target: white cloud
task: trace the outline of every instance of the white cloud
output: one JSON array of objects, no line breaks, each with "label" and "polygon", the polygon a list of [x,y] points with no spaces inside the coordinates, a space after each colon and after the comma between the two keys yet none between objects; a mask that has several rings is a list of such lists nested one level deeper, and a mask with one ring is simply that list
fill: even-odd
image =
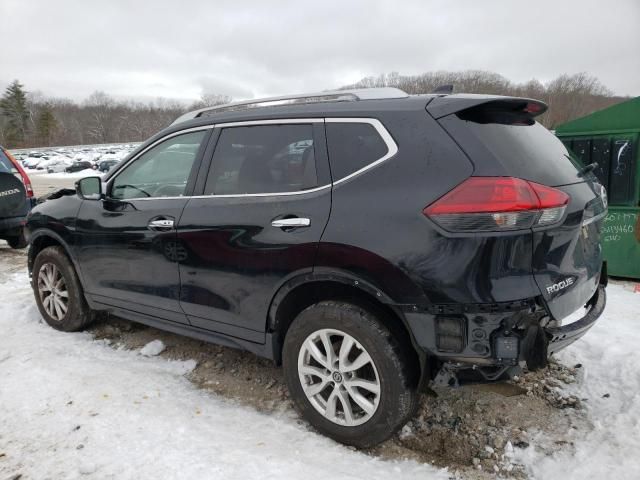
[{"label": "white cloud", "polygon": [[496,1],[350,1],[326,0],[319,4],[298,1],[248,2],[199,0],[139,2],[120,0],[88,2],[70,1],[1,0],[0,15],[4,20],[0,35],[0,88],[17,77],[31,90],[39,90],[48,95],[83,99],[96,89],[131,98],[160,96],[193,99],[205,92],[231,95],[235,98],[320,90],[351,83],[363,76],[393,71],[412,74],[435,70],[481,69],[495,71],[516,82],[536,78],[545,81],[563,73],[590,72],[618,94],[640,95],[640,62],[636,61],[640,37],[640,3],[635,0],[617,1],[614,5],[592,0],[518,2]]}]

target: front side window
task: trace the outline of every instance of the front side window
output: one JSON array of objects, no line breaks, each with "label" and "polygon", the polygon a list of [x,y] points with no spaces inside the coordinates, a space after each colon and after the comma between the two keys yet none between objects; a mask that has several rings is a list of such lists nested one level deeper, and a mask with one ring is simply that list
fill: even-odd
[{"label": "front side window", "polygon": [[291,192],[306,190],[317,186],[317,177],[313,137],[313,126],[309,124],[282,124],[224,128],[221,132],[213,157],[205,188],[205,195],[224,195]]},{"label": "front side window", "polygon": [[118,199],[124,199],[158,197],[171,197],[184,195],[187,182],[200,146],[207,133],[207,129],[175,136],[157,145],[143,154],[122,170],[116,177],[112,185],[111,197]]}]

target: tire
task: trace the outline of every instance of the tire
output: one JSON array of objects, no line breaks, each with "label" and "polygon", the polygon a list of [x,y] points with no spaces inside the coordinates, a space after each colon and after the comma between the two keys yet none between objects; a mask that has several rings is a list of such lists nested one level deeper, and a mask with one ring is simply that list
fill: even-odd
[{"label": "tire", "polygon": [[[419,396],[415,383],[415,366],[410,363],[407,349],[412,347],[401,344],[375,315],[362,307],[342,302],[324,301],[307,308],[294,319],[286,335],[283,351],[283,365],[285,378],[296,409],[315,429],[341,443],[361,448],[372,447],[388,439],[412,417],[418,405]],[[327,364],[327,338],[333,348],[334,356],[339,359],[329,373],[321,366]],[[362,353],[369,355],[370,362],[364,363]],[[342,355],[343,344],[348,355]],[[313,342],[317,350],[309,346]]]},{"label": "tire", "polygon": [[[33,267],[32,276],[32,283],[36,302],[43,319],[52,327],[61,331],[70,332],[83,330],[94,318],[93,312],[89,308],[84,297],[82,288],[73,266],[61,247],[52,246],[44,249],[36,256]],[[58,304],[55,308],[56,300],[52,297],[56,297],[60,302],[66,306],[66,310]],[[55,289],[52,294],[50,288],[53,284]],[[50,301],[45,299],[51,297]],[[62,283],[58,282],[62,278]]]},{"label": "tire", "polygon": [[24,235],[24,231],[21,231],[19,235],[15,236],[8,237],[6,240],[10,247],[14,249],[23,249],[27,247],[28,243]]}]

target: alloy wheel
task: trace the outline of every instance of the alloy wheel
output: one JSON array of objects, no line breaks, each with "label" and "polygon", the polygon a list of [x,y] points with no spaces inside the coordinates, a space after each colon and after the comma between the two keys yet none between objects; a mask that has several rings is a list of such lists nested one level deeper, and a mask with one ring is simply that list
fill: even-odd
[{"label": "alloy wheel", "polygon": [[62,321],[66,314],[68,307],[68,292],[64,277],[58,267],[52,263],[44,263],[41,267],[38,274],[37,283],[38,293],[43,307],[49,316],[56,321]]},{"label": "alloy wheel", "polygon": [[376,412],[380,401],[381,389],[380,381],[376,367],[370,355],[357,340],[347,333],[334,329],[321,329],[308,336],[301,346],[298,357],[298,374],[305,395],[314,408],[327,419],[336,424],[346,426],[356,426],[367,422]]}]

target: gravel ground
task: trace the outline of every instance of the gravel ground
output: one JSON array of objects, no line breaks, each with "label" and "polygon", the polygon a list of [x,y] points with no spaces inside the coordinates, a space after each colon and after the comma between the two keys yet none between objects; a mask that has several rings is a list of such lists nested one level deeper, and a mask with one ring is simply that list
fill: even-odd
[{"label": "gravel ground", "polygon": [[[574,445],[565,439],[567,432],[573,429],[588,431],[590,426],[584,413],[581,399],[563,395],[561,386],[576,382],[581,372],[581,365],[568,367],[552,362],[546,370],[526,374],[512,382],[489,385],[466,386],[454,389],[447,388],[424,395],[417,415],[397,436],[369,451],[371,455],[388,459],[407,458],[448,468],[454,478],[494,478],[498,476],[526,478],[523,467],[513,460],[515,450],[529,447],[532,435],[544,434],[552,448],[571,449]],[[107,340],[113,348],[140,349],[157,339],[161,342],[146,347],[149,352],[169,359],[197,361],[197,366],[189,375],[190,380],[201,389],[234,400],[263,412],[287,411],[293,409],[283,378],[282,371],[269,361],[246,352],[190,339],[111,317],[96,322],[90,329],[95,338]],[[11,270],[19,271],[25,268],[26,251],[17,252],[2,247],[3,259]]]}]

